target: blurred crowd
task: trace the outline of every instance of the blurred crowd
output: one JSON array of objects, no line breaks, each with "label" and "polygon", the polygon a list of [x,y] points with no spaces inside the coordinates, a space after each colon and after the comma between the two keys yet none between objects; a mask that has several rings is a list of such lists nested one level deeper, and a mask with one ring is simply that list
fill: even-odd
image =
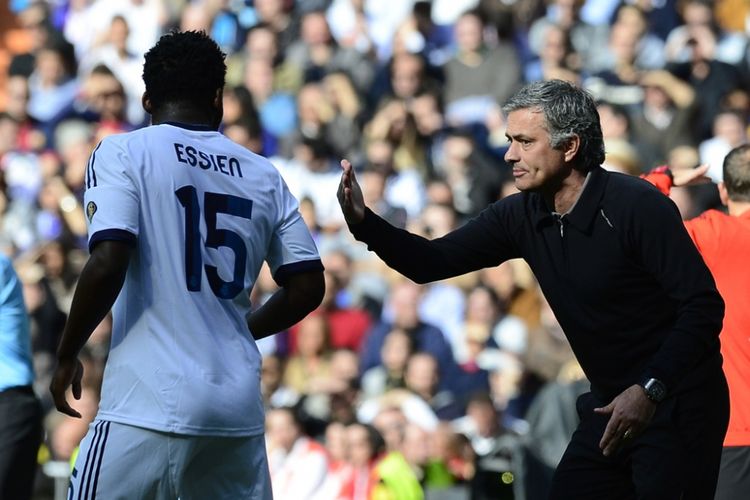
[{"label": "blurred crowd", "polygon": [[[223,134],[272,160],[300,202],[301,213],[315,237],[326,269],[326,296],[319,310],[291,329],[259,343],[264,359],[261,376],[267,412],[267,443],[274,490],[278,499],[541,498],[576,421],[574,398],[588,387],[562,332],[525,264],[518,261],[423,287],[398,276],[348,234],[336,199],[341,157],[353,162],[368,206],[391,223],[430,238],[440,237],[515,188],[502,158],[507,143],[500,104],[527,81],[557,78],[577,82],[598,98],[606,151],[605,168],[638,175],[664,163],[677,170],[708,162],[711,180],[719,182],[724,154],[747,141],[750,112],[750,6],[744,0],[303,0],[10,0],[0,8],[0,250],[14,259],[31,319],[36,385],[48,416],[41,462],[70,460],[96,412],[101,375],[107,354],[111,317],[100,324],[86,347],[82,421],[55,412],[47,390],[56,347],[86,251],[85,170],[92,150],[103,137],[147,126],[149,118],[141,108],[143,54],[168,29],[206,30],[227,53]],[[672,196],[686,219],[720,204],[715,183],[674,189]],[[259,305],[276,287],[265,268],[251,297]],[[51,483],[40,476],[39,498],[50,498]]]}]

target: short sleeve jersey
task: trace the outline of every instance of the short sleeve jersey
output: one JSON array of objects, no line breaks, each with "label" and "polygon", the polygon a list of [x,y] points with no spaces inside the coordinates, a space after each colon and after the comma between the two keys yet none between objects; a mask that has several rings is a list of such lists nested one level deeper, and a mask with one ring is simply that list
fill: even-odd
[{"label": "short sleeve jersey", "polygon": [[273,165],[215,131],[181,124],[161,124],[104,139],[93,152],[86,171],[85,211],[89,224],[89,248],[104,240],[123,240],[135,246],[122,290],[113,308],[113,328],[109,358],[105,369],[99,418],[167,432],[194,435],[255,435],[263,433],[264,419],[259,383],[261,357],[245,320],[251,309],[249,294],[265,259],[278,283],[283,283],[293,273],[323,269],[314,242],[299,213],[298,205]]}]

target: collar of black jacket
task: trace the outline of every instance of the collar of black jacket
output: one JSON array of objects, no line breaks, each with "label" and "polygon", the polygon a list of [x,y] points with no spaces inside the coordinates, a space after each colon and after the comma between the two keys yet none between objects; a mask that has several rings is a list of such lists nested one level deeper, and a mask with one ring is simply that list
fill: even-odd
[{"label": "collar of black jacket", "polygon": [[[604,195],[609,175],[607,171],[601,167],[596,167],[591,171],[591,175],[573,209],[564,216],[565,221],[584,233],[589,231],[601,206],[601,201]],[[535,225],[548,224],[553,220],[553,215],[540,195],[534,192],[530,195]]]}]

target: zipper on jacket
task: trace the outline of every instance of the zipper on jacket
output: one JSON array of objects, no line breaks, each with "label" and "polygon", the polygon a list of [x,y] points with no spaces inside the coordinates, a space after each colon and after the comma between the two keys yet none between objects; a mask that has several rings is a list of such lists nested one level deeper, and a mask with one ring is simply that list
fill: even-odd
[{"label": "zipper on jacket", "polygon": [[559,229],[561,238],[565,237],[564,236],[564,223],[563,218],[565,214],[560,215],[560,214],[553,212],[553,215],[555,219],[559,226]]}]

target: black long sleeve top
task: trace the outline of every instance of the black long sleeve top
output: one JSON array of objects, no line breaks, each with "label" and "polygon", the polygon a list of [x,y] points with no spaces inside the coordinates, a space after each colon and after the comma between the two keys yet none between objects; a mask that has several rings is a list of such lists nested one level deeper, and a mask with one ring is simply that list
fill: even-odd
[{"label": "black long sleeve top", "polygon": [[428,240],[390,225],[368,209],[363,222],[349,227],[355,237],[377,253],[388,265],[419,284],[434,281],[493,266],[513,257],[527,260],[598,397],[608,400],[649,376],[662,380],[673,394],[700,384],[709,371],[720,370],[719,338],[725,306],[710,273],[686,231],[675,204],[644,180],[595,168],[577,202],[570,213],[558,217],[549,210],[540,195],[530,192],[515,194],[494,203],[464,225],[440,239]]}]

